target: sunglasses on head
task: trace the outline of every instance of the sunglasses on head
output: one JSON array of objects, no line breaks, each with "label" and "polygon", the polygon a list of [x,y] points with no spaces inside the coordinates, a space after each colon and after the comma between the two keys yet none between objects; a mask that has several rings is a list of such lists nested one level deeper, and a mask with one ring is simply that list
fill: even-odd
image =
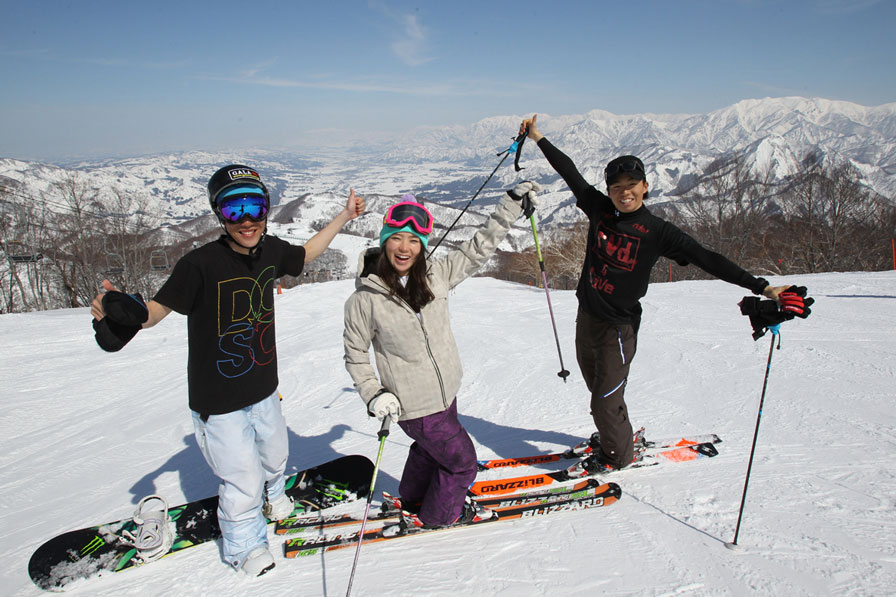
[{"label": "sunglasses on head", "polygon": [[609,165],[605,168],[605,178],[609,178],[621,173],[626,173],[639,172],[643,174],[646,174],[642,163],[634,160],[626,160],[615,164]]},{"label": "sunglasses on head", "polygon": [[404,202],[393,205],[389,208],[384,219],[384,223],[390,227],[399,228],[411,224],[420,234],[427,235],[432,232],[434,222],[432,214],[421,204],[412,202]]},{"label": "sunglasses on head", "polygon": [[254,222],[258,222],[266,219],[269,209],[268,199],[262,195],[254,194],[247,194],[232,197],[228,197],[222,200],[219,206],[219,212],[222,218],[227,221],[233,223],[238,223],[246,219]]}]

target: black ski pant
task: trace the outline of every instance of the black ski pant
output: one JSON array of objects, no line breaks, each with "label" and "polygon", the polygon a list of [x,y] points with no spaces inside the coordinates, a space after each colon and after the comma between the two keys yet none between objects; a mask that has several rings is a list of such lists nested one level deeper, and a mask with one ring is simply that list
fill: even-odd
[{"label": "black ski pant", "polygon": [[631,363],[636,351],[637,333],[633,326],[626,324],[613,324],[594,317],[579,308],[576,323],[576,345],[577,359],[582,375],[591,394],[591,413],[600,437],[600,461],[619,468],[629,465],[633,459],[633,432],[624,398],[624,393]]}]

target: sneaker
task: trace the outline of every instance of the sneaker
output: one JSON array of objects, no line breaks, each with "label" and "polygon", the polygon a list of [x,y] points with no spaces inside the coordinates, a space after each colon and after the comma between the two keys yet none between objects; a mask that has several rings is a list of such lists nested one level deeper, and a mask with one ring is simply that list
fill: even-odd
[{"label": "sneaker", "polygon": [[260,546],[251,551],[241,568],[244,573],[251,577],[256,577],[261,576],[275,567],[274,558],[266,546]]},{"label": "sneaker", "polygon": [[285,494],[272,502],[265,501],[262,510],[265,517],[271,521],[280,521],[291,516],[295,508],[294,500]]}]

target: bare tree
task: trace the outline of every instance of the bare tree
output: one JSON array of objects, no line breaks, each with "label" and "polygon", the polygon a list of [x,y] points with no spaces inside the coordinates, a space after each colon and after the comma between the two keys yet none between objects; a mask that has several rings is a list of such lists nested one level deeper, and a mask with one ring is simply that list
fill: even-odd
[{"label": "bare tree", "polygon": [[102,251],[101,238],[97,233],[97,227],[102,224],[101,207],[98,201],[99,190],[91,185],[84,175],[72,171],[51,186],[55,195],[46,199],[55,202],[57,209],[51,226],[54,233],[53,243],[48,250],[70,307],[86,306],[95,295],[97,286],[94,274],[94,265]]},{"label": "bare tree", "polygon": [[874,197],[869,189],[862,184],[858,171],[850,164],[827,167],[813,153],[803,161],[803,168],[795,178],[783,204],[792,259],[800,270],[808,272],[829,271],[840,269],[861,269],[866,261],[867,235],[882,226],[887,207]]},{"label": "bare tree", "polygon": [[760,173],[752,171],[742,154],[734,154],[719,159],[711,164],[692,190],[686,195],[683,204],[684,211],[689,220],[687,227],[702,244],[736,262],[749,266],[758,266],[758,263],[750,263],[755,255],[754,248],[758,236],[767,224],[768,198],[772,191],[774,175],[770,166]]},{"label": "bare tree", "polygon": [[536,253],[534,247],[531,247],[519,252],[500,252],[496,258],[497,265],[495,269],[488,273],[510,281],[531,285],[541,285],[540,269],[538,265]]},{"label": "bare tree", "polygon": [[588,221],[582,220],[572,226],[553,231],[547,237],[542,249],[543,257],[549,278],[554,281],[550,284],[556,288],[569,289],[575,288],[579,277],[587,248],[587,240],[589,225]]},{"label": "bare tree", "polygon": [[99,272],[114,281],[120,288],[148,295],[152,293],[152,251],[158,248],[148,244],[146,233],[158,225],[158,218],[148,214],[148,199],[144,196],[136,196],[128,193],[118,187],[112,187],[104,196],[101,202],[102,207],[110,215],[105,219],[105,225],[99,230],[104,236],[104,268]]},{"label": "bare tree", "polygon": [[2,244],[4,262],[0,293],[7,312],[46,309],[57,305],[53,301],[51,268],[41,249],[45,244],[44,231],[46,211],[42,204],[33,200],[25,183],[0,185],[0,237]]}]

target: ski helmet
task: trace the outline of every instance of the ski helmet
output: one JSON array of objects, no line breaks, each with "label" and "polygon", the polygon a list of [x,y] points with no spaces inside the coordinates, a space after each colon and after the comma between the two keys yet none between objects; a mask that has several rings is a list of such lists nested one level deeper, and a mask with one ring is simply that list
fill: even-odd
[{"label": "ski helmet", "polygon": [[218,198],[222,191],[230,187],[247,185],[259,187],[262,190],[270,205],[270,196],[267,188],[261,180],[259,175],[256,170],[247,166],[239,164],[231,164],[221,168],[212,175],[208,182],[207,187],[209,201],[213,212],[217,213],[217,208]]}]

